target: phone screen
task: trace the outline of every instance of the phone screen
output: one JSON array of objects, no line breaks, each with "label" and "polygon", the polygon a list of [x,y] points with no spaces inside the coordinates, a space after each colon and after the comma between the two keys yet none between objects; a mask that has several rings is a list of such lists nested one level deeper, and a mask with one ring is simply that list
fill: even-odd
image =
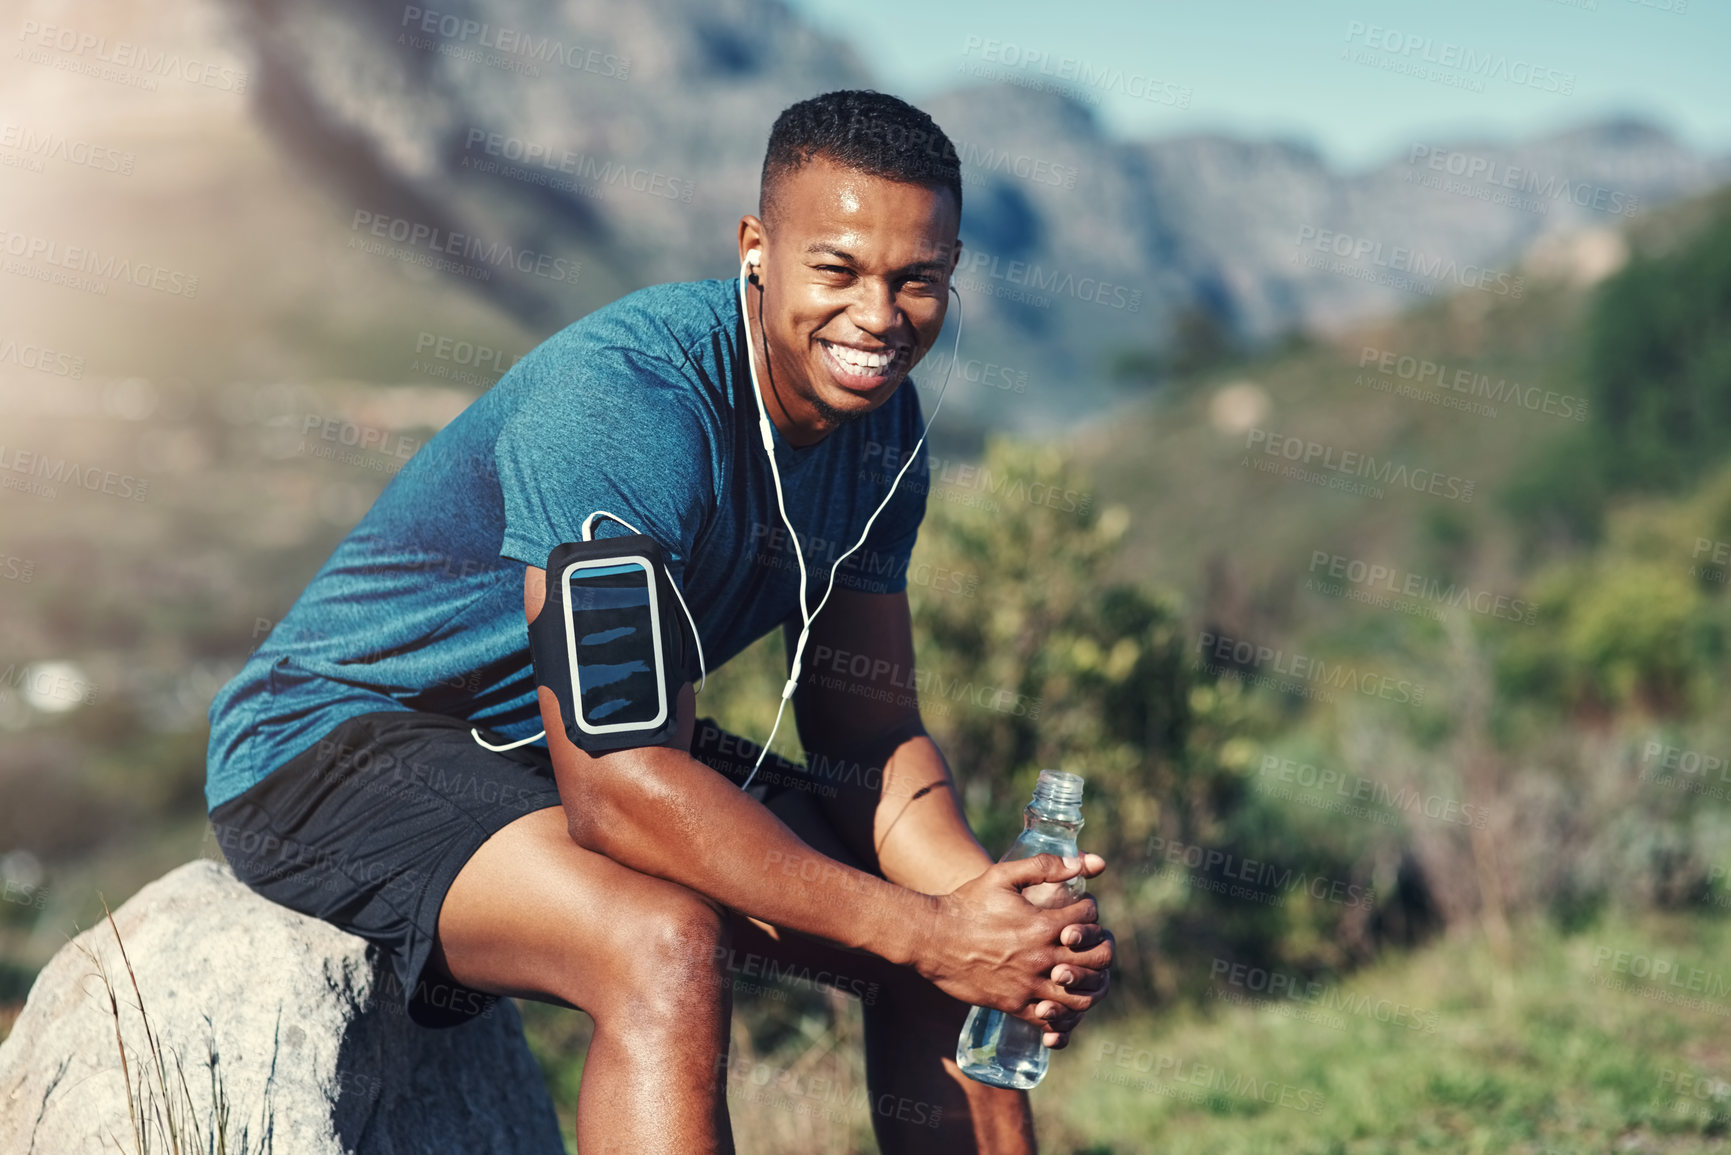
[{"label": "phone screen", "polygon": [[580,711],[579,724],[589,730],[601,732],[656,727],[667,717],[657,614],[650,567],[644,559],[610,560],[598,563],[580,563],[565,570],[565,596],[571,623],[570,648],[573,682]]}]

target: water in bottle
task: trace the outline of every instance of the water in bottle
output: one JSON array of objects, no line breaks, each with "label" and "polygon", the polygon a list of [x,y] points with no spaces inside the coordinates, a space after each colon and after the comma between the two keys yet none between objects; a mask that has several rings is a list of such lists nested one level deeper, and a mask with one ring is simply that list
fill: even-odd
[{"label": "water in bottle", "polygon": [[[1046,1072],[1051,1052],[1041,1041],[1044,1029],[998,1011],[976,1006],[970,1011],[958,1041],[956,1061],[965,1074],[981,1083],[1024,1090],[1038,1084]],[[1050,769],[1041,771],[1031,803],[1024,810],[1024,831],[1000,861],[1011,861],[1045,853],[1067,858],[1079,855],[1076,836],[1083,823],[1079,808],[1083,790],[1082,776]],[[1035,905],[1051,908],[1067,905],[1084,894],[1086,882],[1079,876],[1060,883],[1042,883],[1023,889],[1023,896]]]}]

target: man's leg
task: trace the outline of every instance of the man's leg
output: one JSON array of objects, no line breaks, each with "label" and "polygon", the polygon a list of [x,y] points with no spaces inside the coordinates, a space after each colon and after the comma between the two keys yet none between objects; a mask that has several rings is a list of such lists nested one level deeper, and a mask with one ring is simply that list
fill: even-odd
[{"label": "man's leg", "polygon": [[577,1116],[577,1140],[584,1154],[732,1152],[724,1089],[716,1077],[728,1053],[730,1012],[729,989],[719,976],[719,960],[727,951],[727,922],[715,904],[683,887],[637,872],[578,846],[569,835],[562,807],[536,810],[498,830],[465,864],[442,901],[432,965],[475,989],[581,1008],[594,1019],[594,1035],[584,1066]]},{"label": "man's leg", "polygon": [[[731,934],[733,958],[763,957],[766,972],[779,968],[797,975],[831,974],[842,991],[860,996],[862,984],[871,996],[864,1004],[866,1077],[874,1131],[883,1155],[978,1152],[982,1155],[1032,1155],[1036,1147],[1027,1093],[986,1086],[962,1075],[954,1060],[957,1040],[969,1008],[941,991],[910,968],[896,967],[873,955],[832,946],[803,935],[776,931],[735,913]],[[858,865],[809,792],[785,791],[769,799],[769,808],[815,850],[850,865]]]}]

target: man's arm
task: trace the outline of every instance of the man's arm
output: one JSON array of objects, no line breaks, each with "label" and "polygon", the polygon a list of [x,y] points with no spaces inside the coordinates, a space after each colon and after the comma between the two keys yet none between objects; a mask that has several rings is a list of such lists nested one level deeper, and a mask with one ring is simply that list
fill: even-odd
[{"label": "man's arm", "polygon": [[[824,803],[833,825],[863,862],[875,862],[886,879],[927,894],[946,894],[983,873],[994,862],[969,827],[948,763],[925,730],[918,707],[911,615],[906,593],[870,594],[837,588],[813,627],[802,662],[801,686],[794,699],[800,735],[815,773],[822,779],[827,768],[881,767],[881,775],[845,772],[832,776],[851,787],[827,796]],[[1062,941],[1104,958],[1104,963],[1059,966],[1051,973],[1074,993],[1088,992],[1098,1001],[1109,987],[1108,965],[1116,948],[1111,933],[1095,924],[1065,927]],[[1054,1020],[1044,1040],[1048,1046],[1063,1046],[1080,1016],[1073,1010]],[[1085,854],[1083,875],[1091,878],[1104,870],[1104,859]]]},{"label": "man's arm", "polygon": [[876,862],[885,879],[927,894],[944,894],[983,872],[994,861],[969,828],[948,764],[922,724],[915,687],[915,663],[910,610],[906,594],[869,594],[838,588],[813,626],[802,665],[801,687],[792,701],[801,739],[819,778],[832,768],[865,765],[867,773],[829,774],[851,789],[839,789],[824,803],[832,822],[864,862]]},{"label": "man's arm", "polygon": [[[1071,949],[1056,942],[1062,927],[1094,918],[1091,898],[1054,911],[1034,909],[1020,897],[1018,887],[1074,875],[1051,855],[1008,865],[941,898],[929,898],[816,853],[766,808],[688,753],[694,709],[689,685],[680,694],[680,734],[668,744],[589,755],[568,740],[559,704],[549,689],[538,690],[550,754],[572,837],[579,844],[636,870],[675,882],[754,918],[914,967],[953,996],[1036,1020],[1034,1008],[1043,1000],[1081,1011],[1094,1001],[1088,994],[1070,992],[1049,978],[1054,965],[1101,966],[1100,949]],[[525,615],[532,623],[544,600],[545,572],[526,566],[524,594]],[[620,912],[622,928],[629,926],[629,912]]]}]

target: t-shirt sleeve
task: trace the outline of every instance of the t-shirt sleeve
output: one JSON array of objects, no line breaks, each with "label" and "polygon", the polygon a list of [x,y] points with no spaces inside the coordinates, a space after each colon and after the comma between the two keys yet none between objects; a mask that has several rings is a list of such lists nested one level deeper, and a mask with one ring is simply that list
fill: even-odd
[{"label": "t-shirt sleeve", "polygon": [[[527,368],[534,376],[530,399],[503,425],[494,447],[503,500],[505,525],[500,555],[541,568],[557,545],[582,539],[582,522],[596,510],[616,514],[665,549],[672,572],[680,574],[714,499],[712,431],[690,387],[673,363],[623,347],[598,347],[577,358],[548,357]],[[621,536],[632,531],[608,519],[597,519],[591,534],[596,538]]]},{"label": "t-shirt sleeve", "polygon": [[[874,522],[864,544],[851,560],[858,564],[844,564],[836,573],[836,586],[860,592],[887,594],[902,592],[907,587],[911,553],[925,514],[929,485],[928,453],[923,447],[910,463],[897,456],[884,468],[867,472],[879,477],[880,492],[871,504],[874,508],[904,462],[908,467],[887,506]],[[898,444],[910,449],[920,441],[922,425],[917,394],[902,408]],[[912,383],[902,386],[912,392]]]}]

